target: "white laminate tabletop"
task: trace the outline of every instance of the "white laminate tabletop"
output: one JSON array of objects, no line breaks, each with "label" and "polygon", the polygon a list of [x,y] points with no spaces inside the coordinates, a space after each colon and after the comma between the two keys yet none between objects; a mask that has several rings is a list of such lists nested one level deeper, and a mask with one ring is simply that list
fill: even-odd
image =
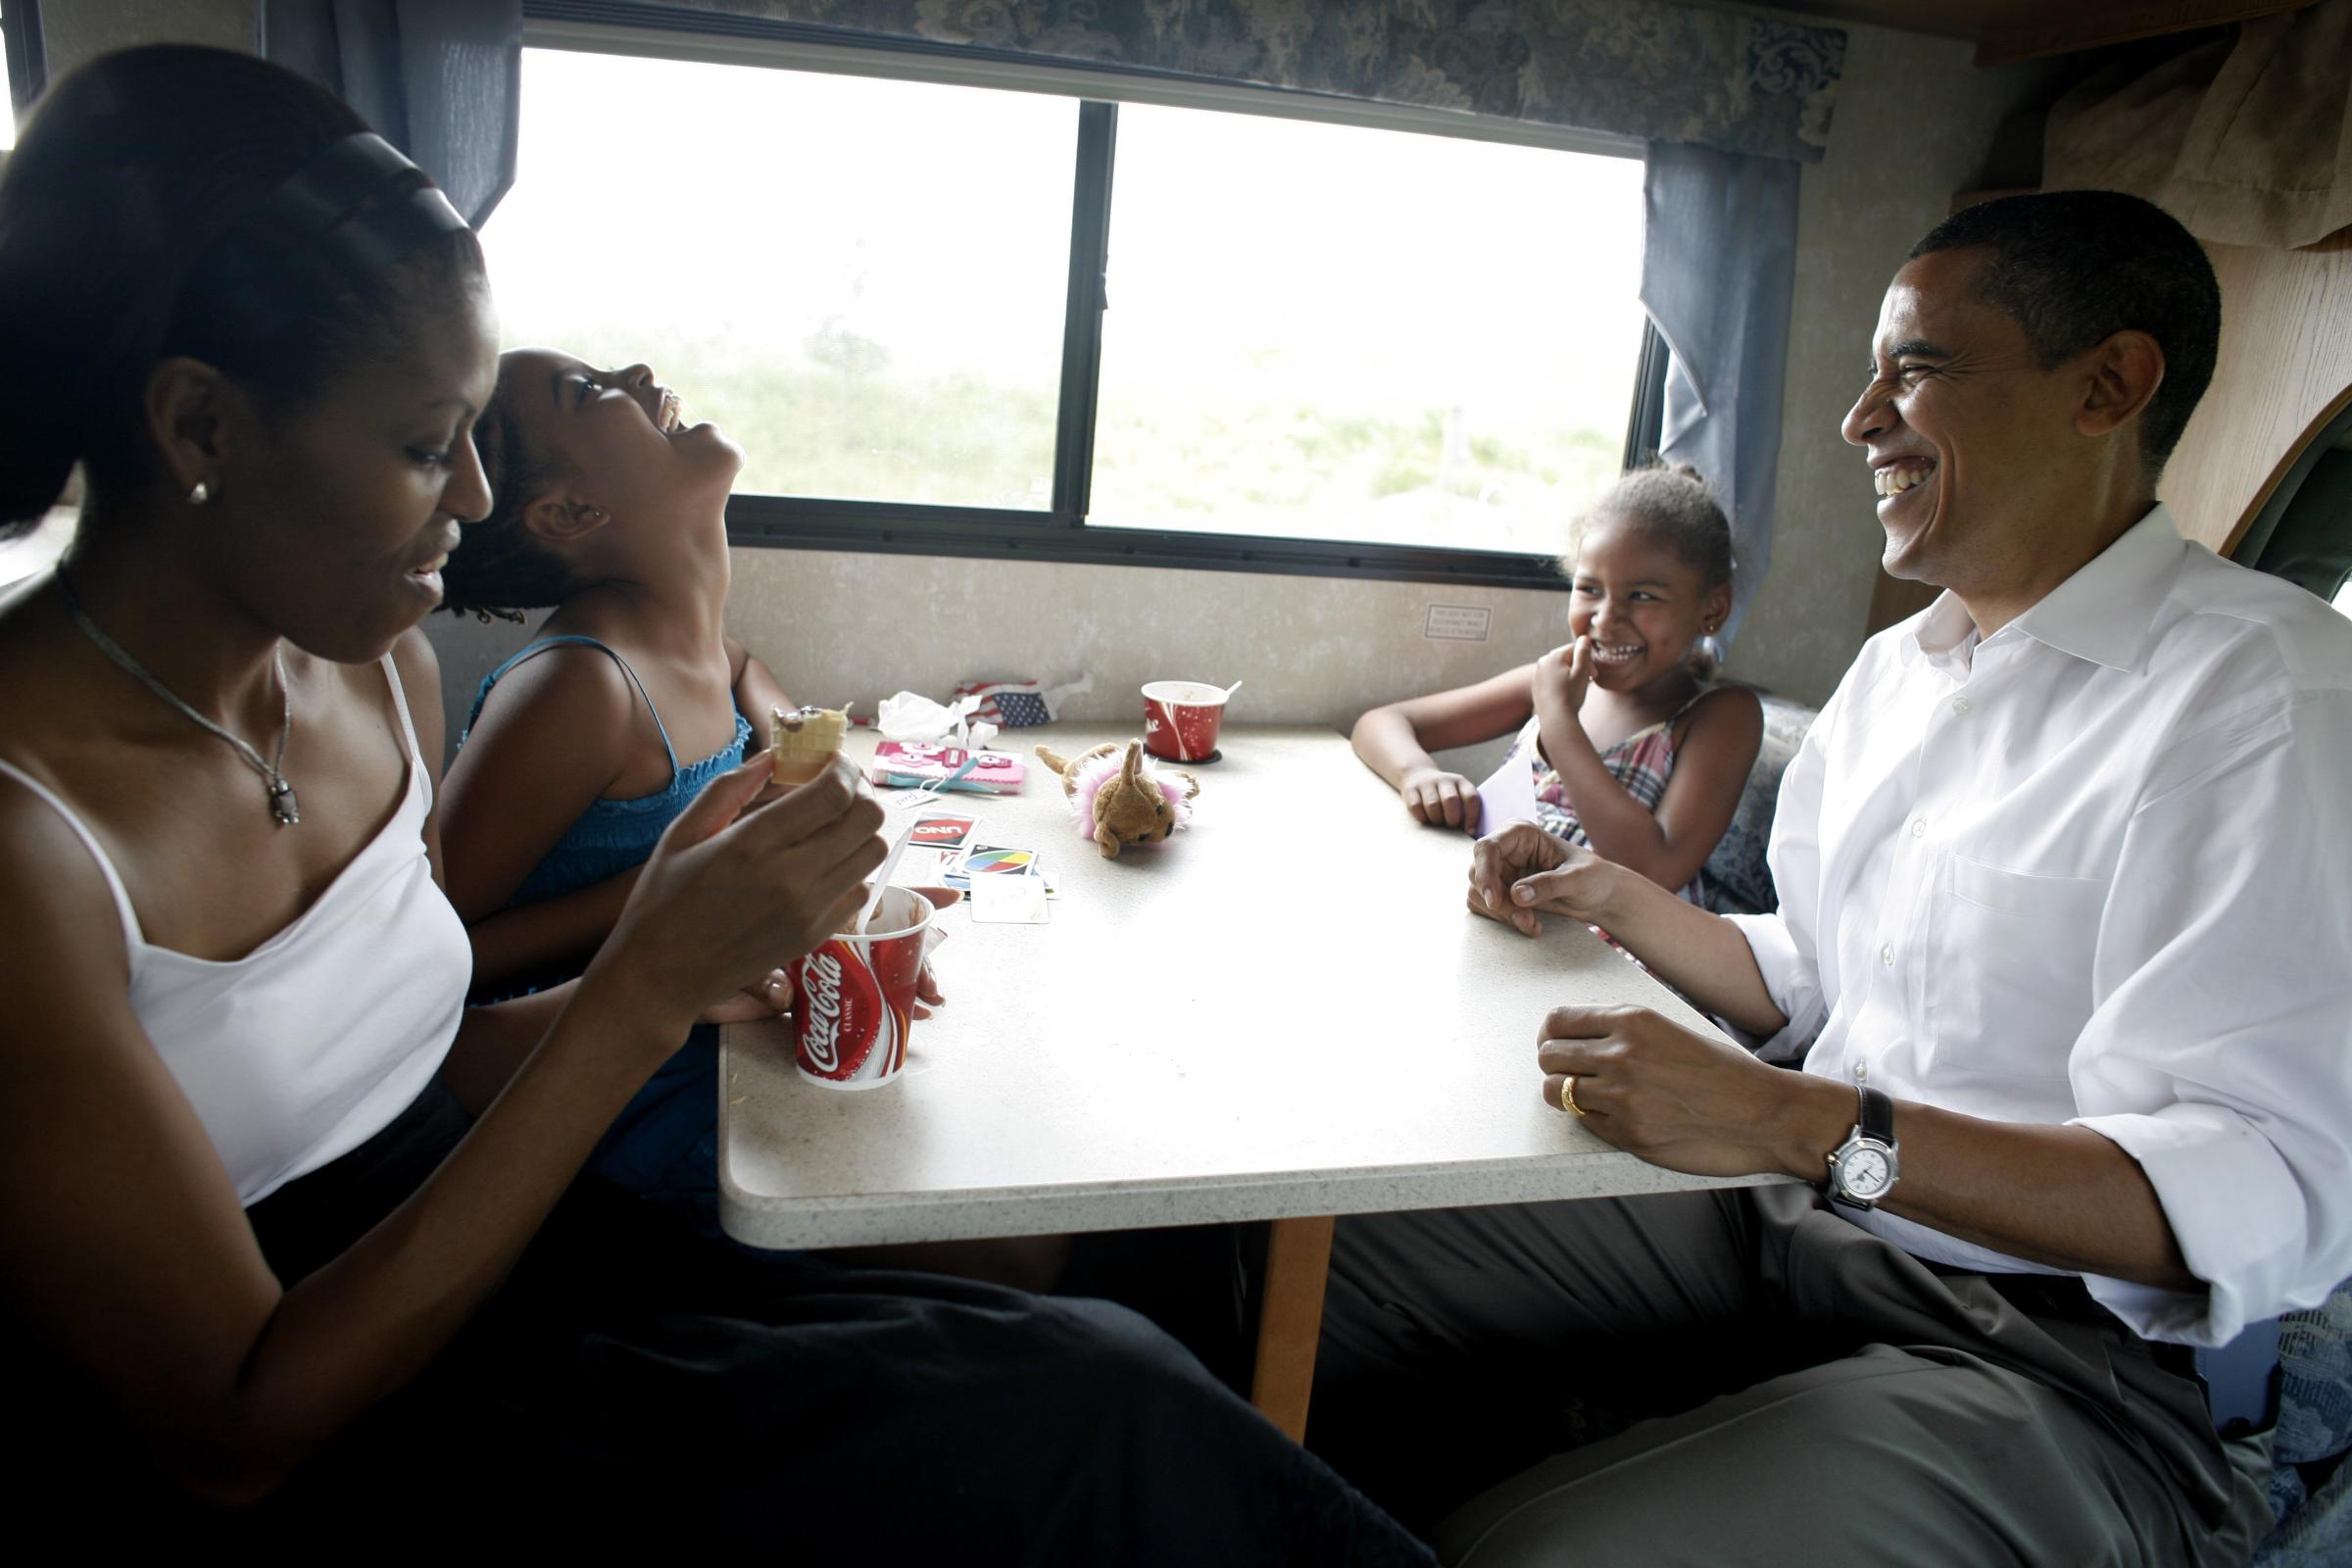
[{"label": "white laminate tabletop", "polygon": [[[1542,1101],[1534,1049],[1545,1009],[1564,1003],[1640,1003],[1707,1029],[1688,1005],[1585,928],[1554,918],[1535,940],[1465,910],[1468,838],[1412,824],[1395,796],[1331,729],[1226,727],[1220,760],[1201,766],[1194,824],[1163,847],[1130,849],[1111,861],[1075,833],[1058,782],[1031,754],[1040,741],[1066,756],[1136,729],[1054,726],[1006,731],[995,742],[1032,766],[1022,797],[955,794],[919,810],[977,814],[982,842],[1039,850],[1060,887],[1047,926],[973,924],[968,902],[940,915],[948,937],[932,960],[949,1004],[912,1030],[907,1070],[898,1082],[865,1092],[829,1091],[799,1078],[783,1024],[737,1025],[724,1031],[719,1156],[723,1226],[743,1242],[773,1248],[911,1242],[1645,1193],[1737,1184],[1680,1175],[1616,1151]],[[936,881],[935,857],[910,849],[894,880]],[[870,756],[873,734],[855,732],[852,754]]]}]

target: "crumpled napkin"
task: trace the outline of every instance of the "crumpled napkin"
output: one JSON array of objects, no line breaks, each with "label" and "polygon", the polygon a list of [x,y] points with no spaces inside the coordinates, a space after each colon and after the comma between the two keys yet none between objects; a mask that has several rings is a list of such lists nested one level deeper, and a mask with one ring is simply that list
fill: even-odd
[{"label": "crumpled napkin", "polygon": [[960,698],[951,706],[941,704],[915,693],[903,691],[881,701],[876,726],[885,738],[907,743],[941,742],[953,737],[955,744],[971,748],[984,748],[998,733],[997,725],[971,719],[969,715],[986,700],[979,694]]}]

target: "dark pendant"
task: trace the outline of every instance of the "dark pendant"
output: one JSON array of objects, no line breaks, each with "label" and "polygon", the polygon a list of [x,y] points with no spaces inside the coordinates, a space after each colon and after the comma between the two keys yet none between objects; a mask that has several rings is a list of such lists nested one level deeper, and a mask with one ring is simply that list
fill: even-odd
[{"label": "dark pendant", "polygon": [[278,825],[294,825],[300,822],[297,795],[292,786],[282,778],[271,780],[269,790],[269,803],[272,813]]}]

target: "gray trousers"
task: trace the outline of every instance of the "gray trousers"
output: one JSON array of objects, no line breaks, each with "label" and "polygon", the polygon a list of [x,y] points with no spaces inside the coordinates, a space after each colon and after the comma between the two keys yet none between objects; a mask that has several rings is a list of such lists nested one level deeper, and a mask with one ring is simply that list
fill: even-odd
[{"label": "gray trousers", "polygon": [[2062,1281],[2027,1283],[1940,1271],[1848,1223],[1807,1187],[1787,1186],[1342,1219],[1336,1235],[1308,1444],[1457,1564],[1841,1568],[1841,1564],[2242,1565],[2271,1524],[2261,1482],[2268,1437],[2225,1443],[2212,1432],[2199,1383]]}]

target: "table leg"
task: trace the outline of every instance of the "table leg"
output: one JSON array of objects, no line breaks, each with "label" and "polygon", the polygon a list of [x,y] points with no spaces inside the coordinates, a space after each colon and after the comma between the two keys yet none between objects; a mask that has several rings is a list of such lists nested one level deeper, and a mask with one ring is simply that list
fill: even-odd
[{"label": "table leg", "polygon": [[1270,1233],[1251,1394],[1252,1403],[1296,1442],[1303,1438],[1317,1351],[1334,1226],[1333,1216],[1311,1216],[1274,1220]]}]

